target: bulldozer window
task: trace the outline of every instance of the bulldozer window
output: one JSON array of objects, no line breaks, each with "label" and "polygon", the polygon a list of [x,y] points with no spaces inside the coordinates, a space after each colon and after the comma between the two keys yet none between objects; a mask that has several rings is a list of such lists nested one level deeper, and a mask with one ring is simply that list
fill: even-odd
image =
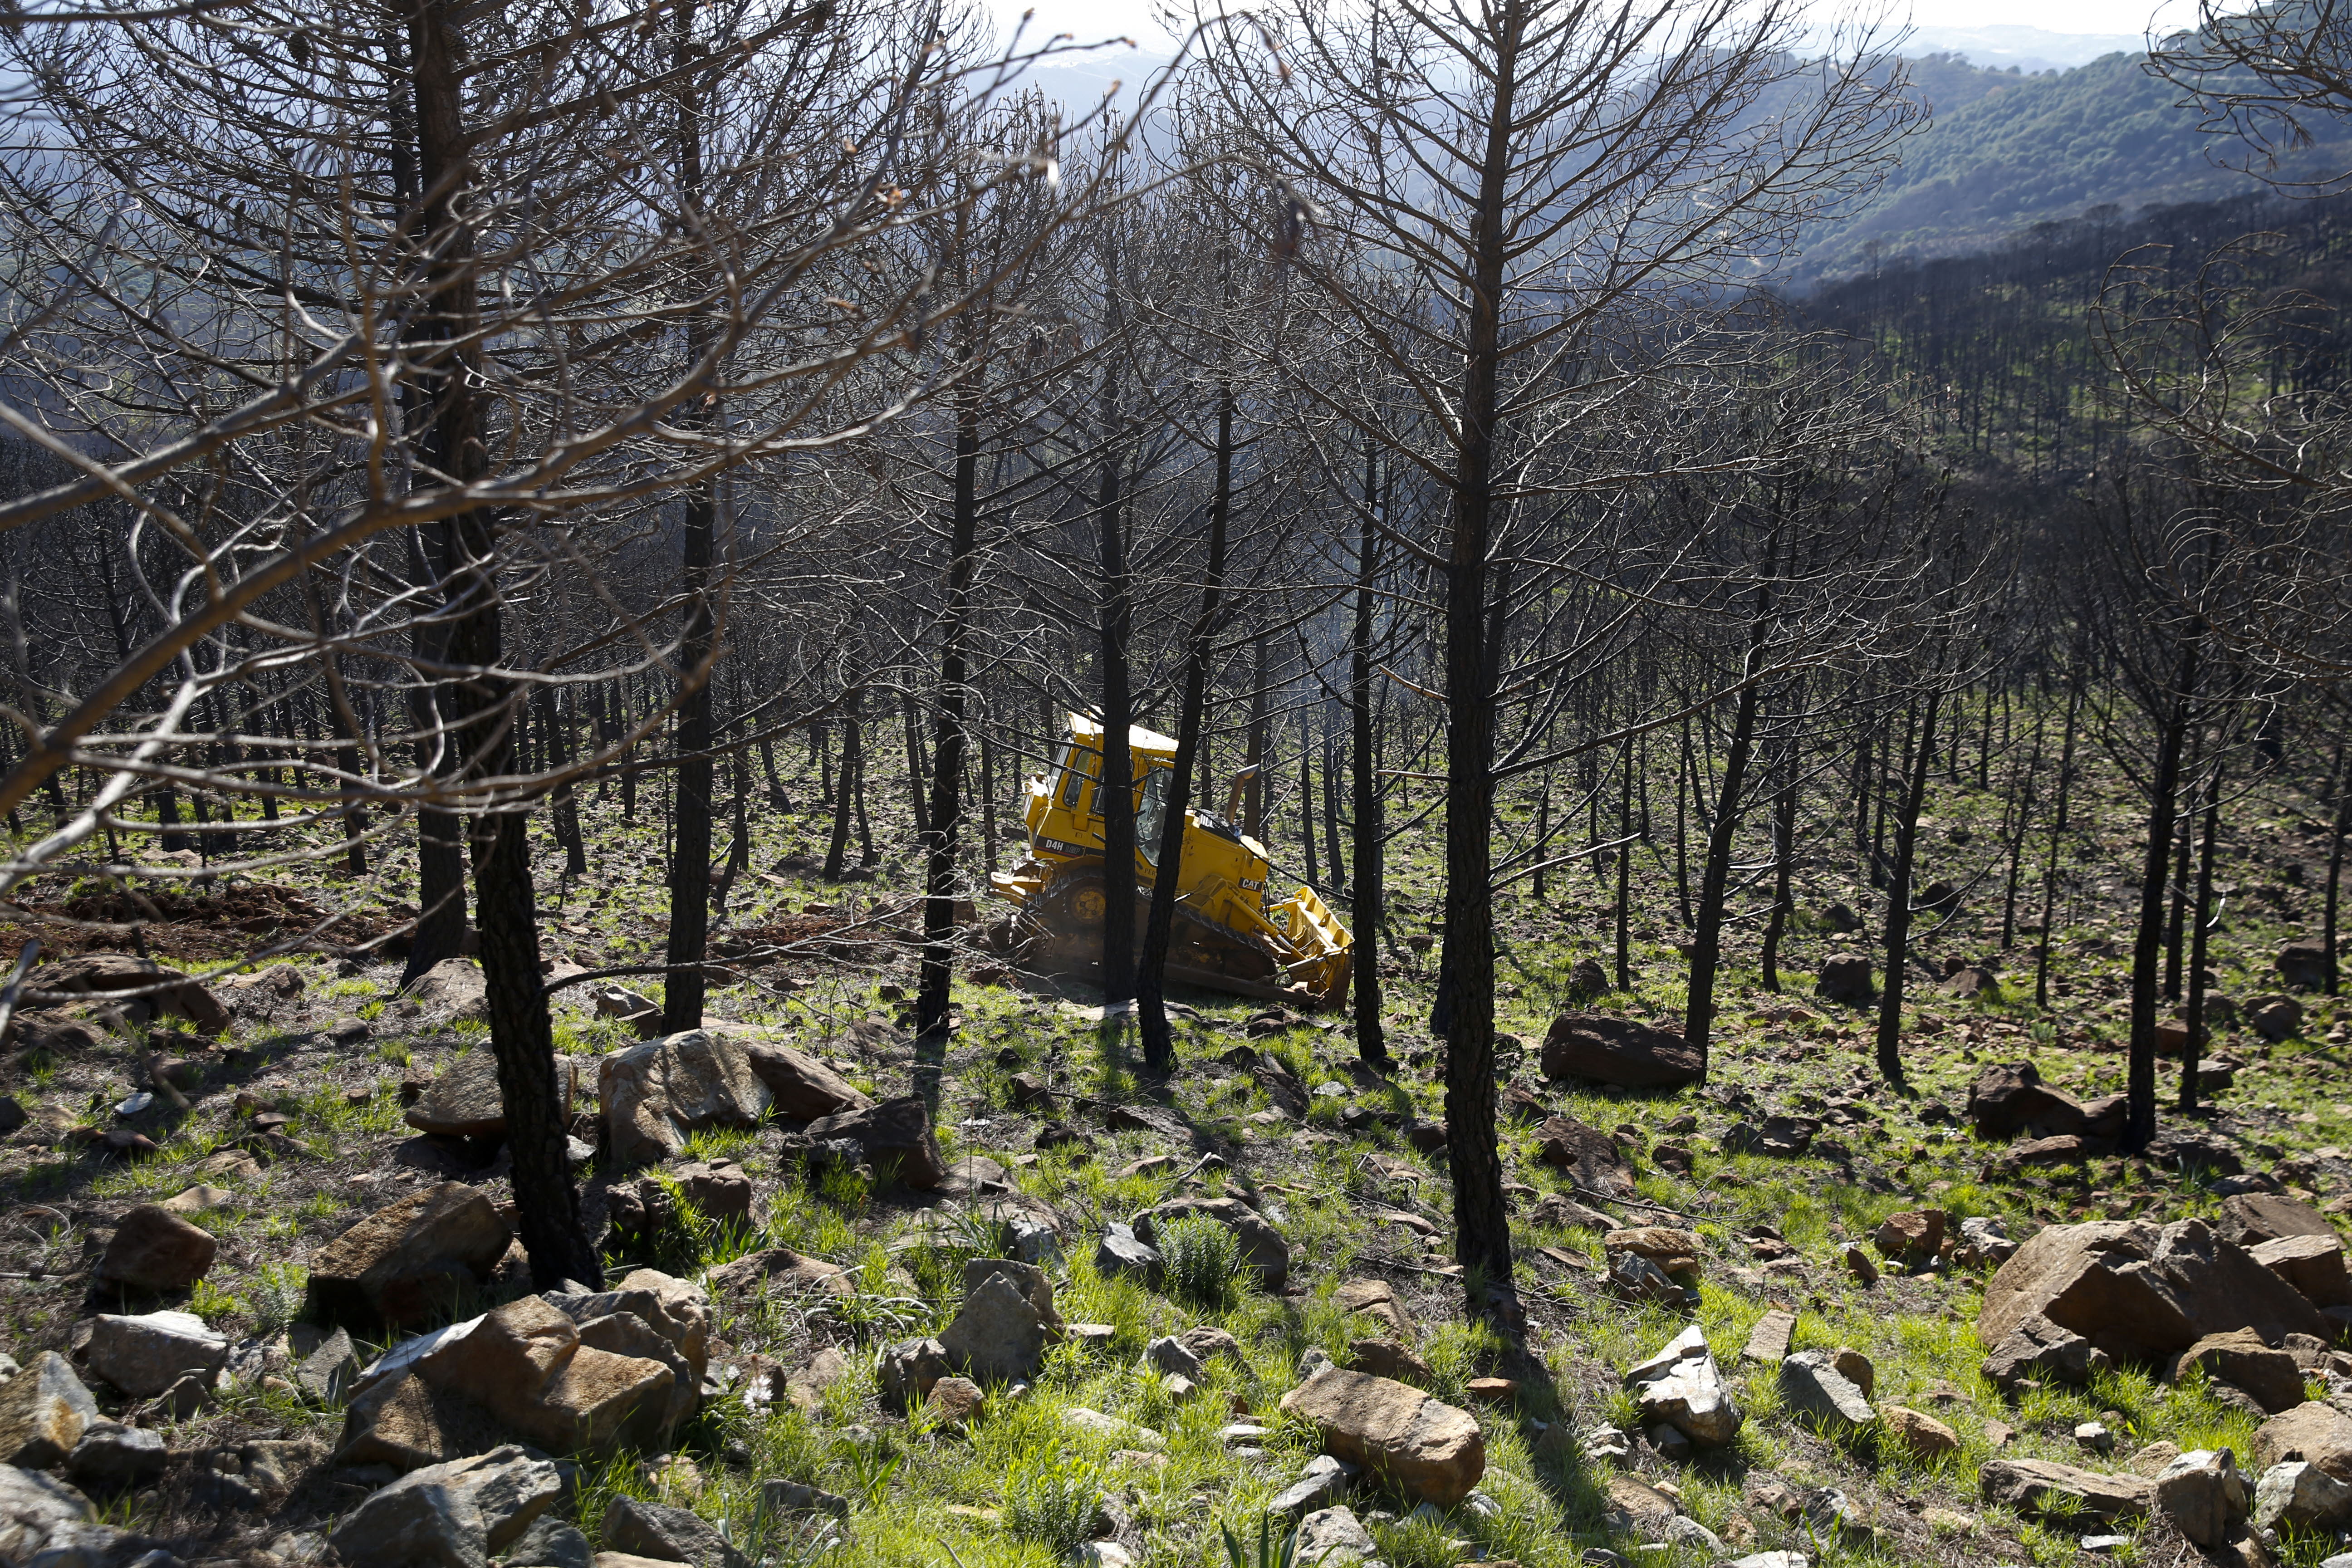
[{"label": "bulldozer window", "polygon": [[1086,777],[1081,760],[1087,753],[1073,742],[1067,750],[1061,795],[1061,805],[1066,809],[1076,809]]},{"label": "bulldozer window", "polygon": [[1149,773],[1142,788],[1142,795],[1136,819],[1137,846],[1146,863],[1156,868],[1172,774],[1169,769],[1156,768]]}]

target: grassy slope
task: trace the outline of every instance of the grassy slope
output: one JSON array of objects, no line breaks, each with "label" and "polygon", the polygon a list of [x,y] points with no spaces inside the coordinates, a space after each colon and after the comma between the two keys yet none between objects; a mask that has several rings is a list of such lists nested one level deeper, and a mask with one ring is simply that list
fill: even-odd
[{"label": "grassy slope", "polygon": [[[905,1193],[810,1186],[778,1169],[775,1133],[709,1137],[697,1150],[740,1157],[761,1187],[762,1232],[707,1239],[704,1264],[779,1242],[856,1267],[862,1294],[825,1312],[804,1301],[725,1302],[715,1363],[742,1366],[756,1353],[794,1367],[821,1342],[850,1346],[856,1370],[810,1415],[718,1403],[685,1442],[700,1481],[625,1461],[593,1468],[576,1508],[589,1527],[613,1491],[661,1492],[754,1533],[758,1480],[776,1474],[810,1479],[856,1500],[842,1563],[1044,1564],[1054,1552],[1006,1528],[1046,1472],[1093,1465],[1149,1563],[1207,1562],[1221,1521],[1244,1525],[1314,1449],[1312,1436],[1275,1414],[1302,1350],[1374,1331],[1329,1304],[1341,1279],[1388,1277],[1409,1301],[1441,1397],[1502,1363],[1498,1344],[1462,1321],[1445,1259],[1444,1175],[1392,1131],[1341,1132],[1339,1113],[1356,1100],[1440,1114],[1421,1026],[1434,966],[1389,946],[1397,1046],[1420,1064],[1386,1092],[1318,1097],[1304,1131],[1249,1121],[1264,1093],[1218,1063],[1254,1005],[1196,995],[1170,1104],[1232,1162],[1192,1184],[1254,1194],[1295,1243],[1297,1294],[1205,1306],[1097,1278],[1088,1260],[1101,1226],[1169,1194],[1190,1155],[1157,1133],[1105,1131],[1102,1107],[1139,1097],[1125,1049],[1045,996],[968,986],[938,1120],[949,1153],[1025,1154],[1037,1120],[1010,1107],[1010,1073],[1034,1068],[1081,1099],[1064,1111],[1098,1141],[1090,1163],[1051,1152],[1014,1173],[1065,1219],[1064,1318],[1116,1326],[1108,1353],[1058,1352],[1025,1403],[999,1405],[969,1438],[884,1418],[874,1404],[869,1352],[886,1340],[945,1326],[960,1258],[987,1241],[978,1225],[940,1226]],[[2121,963],[2080,951],[2123,930],[2132,803],[2095,787],[2068,860],[2082,885],[2062,906],[2057,1013],[1920,994],[1906,1035],[1918,1100],[1874,1088],[1861,1014],[1761,994],[1740,970],[1727,982],[1713,1088],[1673,1096],[1552,1091],[1518,1071],[1551,1105],[1624,1134],[1642,1168],[1643,1217],[1686,1216],[1709,1247],[1699,1317],[1750,1418],[1737,1445],[1692,1467],[1636,1456],[1735,1548],[1789,1547],[1834,1558],[2000,1563],[2071,1555],[2072,1537],[1979,1509],[1973,1478],[2005,1425],[2010,1452],[2074,1459],[2074,1424],[2105,1415],[2127,1452],[2147,1441],[2245,1448],[2252,1423],[2201,1394],[2127,1370],[2088,1393],[2042,1392],[2008,1406],[1976,1376],[1978,1277],[1894,1277],[1864,1289],[1837,1261],[1885,1213],[1925,1202],[2011,1221],[2211,1213],[2215,1201],[2196,1180],[2112,1161],[2016,1184],[1983,1179],[1990,1151],[1918,1114],[1931,1101],[1958,1110],[1977,1061],[2033,1056],[2053,1080],[2083,1093],[2120,1087]],[[230,1330],[274,1336],[299,1303],[301,1256],[405,1185],[395,1080],[478,1045],[470,1031],[404,1033],[386,966],[343,978],[313,963],[306,996],[239,1020],[243,1066],[214,1068],[210,1090],[176,1127],[141,1118],[166,1146],[158,1159],[109,1167],[33,1144],[41,1126],[104,1120],[135,1080],[128,1040],[45,1067],[16,1059],[0,1083],[37,1114],[2,1156],[16,1204],[11,1254],[67,1277],[0,1281],[10,1352],[65,1344],[82,1296],[85,1237],[130,1204],[208,1178],[235,1194],[203,1220],[223,1237],[223,1258],[191,1305]],[[1600,1473],[1531,1423],[1627,1420],[1615,1373],[1677,1331],[1674,1314],[1617,1302],[1536,1247],[1601,1256],[1597,1233],[1535,1227],[1517,1202],[1532,1345],[1543,1358],[1517,1413],[1486,1411],[1489,1493],[1501,1512],[1383,1529],[1384,1550],[1400,1568],[1454,1563],[1461,1540],[1524,1563],[1565,1564],[1602,1542]],[[1855,1345],[1877,1365],[1877,1401],[1925,1408],[1960,1432],[1962,1451],[1934,1465],[1823,1438],[1777,1414],[1769,1375],[1733,1365],[1749,1324],[1771,1304],[1799,1309],[1798,1346]],[[2326,1004],[2295,1042],[2224,1041],[2252,1066],[2221,1103],[2250,1163],[2343,1194],[2352,1110]],[[284,1392],[247,1389],[171,1435],[190,1461],[117,1514],[213,1540],[200,1556],[322,1523],[365,1491],[322,1468],[264,1519],[209,1510],[194,1477],[205,1452],[257,1437],[296,1436],[322,1456],[338,1421]],[[2269,953],[2315,913],[2315,840],[2298,831],[2309,803],[2266,787],[2237,809],[2220,880],[2235,892],[2215,950],[2223,993],[2270,991]],[[894,1011],[912,965],[899,954],[875,964],[812,961],[784,966],[809,985],[785,1001],[730,988],[715,1011],[775,1021],[877,1091],[901,1092],[915,1065],[907,1046],[850,1026]],[[591,813],[602,890],[546,889],[552,950],[616,963],[659,942],[658,813],[624,826],[611,805]],[[1599,884],[1579,875],[1541,905],[1524,894],[1502,900],[1504,1025],[1538,1037],[1573,962],[1601,948]],[[1636,991],[1604,1005],[1643,1017],[1680,1012],[1669,864],[1640,864]],[[1831,1111],[1853,1166],[1722,1155],[1715,1140],[1741,1110]],[[245,1180],[204,1175],[197,1163],[238,1131],[237,1088],[286,1109],[312,1153]],[[1215,1363],[1205,1393],[1181,1407],[1135,1361],[1148,1338],[1207,1321],[1234,1331],[1246,1364]],[[1938,780],[1926,872],[1965,882],[1990,855],[1999,803]],[[1748,1500],[1755,1476],[1842,1489],[1879,1525],[1875,1545],[1835,1542]],[[1074,1404],[1118,1414],[1166,1434],[1165,1464],[1123,1462],[1064,1433],[1057,1412]],[[788,876],[755,883],[737,920],[894,896],[908,871],[897,863],[877,882],[836,890]],[[1346,1085],[1347,1034],[1306,1025],[1263,1041],[1315,1081]],[[1439,908],[1433,836],[1401,846],[1397,942]],[[1999,914],[1975,907],[1922,942],[1927,954],[1989,958]],[[1737,1237],[1759,1222],[1777,1226],[1805,1260],[1796,1277],[1766,1276]],[[1265,1459],[1230,1458],[1216,1433],[1244,1407],[1275,1429]],[[1864,897],[1823,852],[1804,877],[1803,907]],[[565,1009],[559,1043],[583,1055],[623,1043],[616,1026]],[[1507,1130],[1514,1179],[1538,1194],[1561,1189],[1522,1129]],[[813,845],[813,823],[768,820],[756,865]],[[374,1020],[373,1043],[339,1050],[310,1031],[347,1013]],[[1790,942],[1789,973],[1808,975],[1833,940],[1807,929]],[[1639,1156],[1669,1137],[1698,1156],[1687,1179]],[[1140,1155],[1184,1155],[1160,1174],[1117,1174]],[[1374,1215],[1399,1210],[1434,1221],[1438,1240]],[[372,886],[397,899],[404,868],[395,861]],[[1733,956],[1753,961],[1753,928],[1742,928]]]}]

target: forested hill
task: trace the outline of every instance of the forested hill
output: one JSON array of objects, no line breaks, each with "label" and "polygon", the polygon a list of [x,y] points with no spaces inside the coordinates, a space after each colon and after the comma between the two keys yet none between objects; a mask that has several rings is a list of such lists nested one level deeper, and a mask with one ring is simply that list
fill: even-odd
[{"label": "forested hill", "polygon": [[2142,280],[2182,282],[2221,247],[2234,247],[2229,276],[2266,305],[2305,307],[2277,313],[2273,374],[2280,387],[2340,388],[2352,357],[2345,324],[2352,319],[2352,206],[2339,201],[2294,201],[2264,195],[2039,223],[1977,253],[1918,260],[1889,255],[1869,274],[1826,283],[1798,302],[1811,321],[1843,335],[1902,384],[1940,459],[1984,501],[2000,504],[1990,492],[2067,490],[2131,434],[2116,423],[2122,407],[2090,329],[2093,310],[2119,259],[2143,269]]},{"label": "forested hill", "polygon": [[[2210,201],[2261,189],[2259,181],[2228,165],[2244,154],[2237,142],[2201,132],[2196,111],[2177,106],[2178,89],[2144,69],[2145,55],[2117,53],[2072,70],[2032,76],[1976,68],[1955,55],[1909,61],[1913,83],[1934,116],[1902,149],[1902,163],[1876,195],[1842,220],[1822,226],[1808,246],[1797,277],[1801,286],[1862,271],[1874,253],[1927,258],[1987,250],[2036,222],[2076,218],[2094,206],[2113,205],[2127,217],[2146,206]],[[2294,170],[2336,172],[2352,166],[2352,135],[2338,135],[2297,154]]]}]

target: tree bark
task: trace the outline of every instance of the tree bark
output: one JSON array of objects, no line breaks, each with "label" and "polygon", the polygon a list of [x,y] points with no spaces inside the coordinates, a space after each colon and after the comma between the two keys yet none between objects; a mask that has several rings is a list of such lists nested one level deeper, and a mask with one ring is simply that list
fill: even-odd
[{"label": "tree bark", "polygon": [[[1106,1006],[1134,997],[1137,879],[1134,810],[1134,772],[1129,742],[1132,717],[1127,647],[1131,634],[1131,585],[1124,528],[1122,416],[1116,354],[1105,358],[1101,398],[1103,453],[1097,501],[1098,563],[1102,587],[1098,647],[1103,718],[1103,752],[1097,802],[1104,821],[1104,915],[1102,979]],[[1120,308],[1115,257],[1107,269],[1106,303],[1110,336],[1119,331]]]},{"label": "tree bark", "polygon": [[2160,720],[2158,752],[2150,784],[2150,810],[2144,853],[2141,904],[2134,953],[2124,1148],[2132,1153],[2143,1149],[2155,1137],[2157,1107],[2156,1037],[2167,896],[2167,875],[2171,861],[2180,764],[2200,670],[2200,635],[2193,630],[2183,641],[2170,707]]},{"label": "tree bark", "polygon": [[[701,1027],[706,990],[705,960],[709,920],[713,774],[710,664],[715,655],[715,624],[709,597],[716,516],[715,478],[707,476],[689,484],[682,500],[681,586],[688,602],[688,626],[679,652],[683,683],[676,721],[675,847],[672,854],[663,1025],[674,1034]],[[693,0],[680,0],[676,12],[678,117],[675,133],[679,199],[688,208],[700,206],[703,183],[702,110],[697,71],[701,51],[693,37]],[[709,325],[698,310],[687,316],[683,350],[687,364],[698,364],[711,345]]]},{"label": "tree bark", "polygon": [[1373,705],[1373,635],[1381,552],[1376,509],[1379,498],[1377,454],[1367,449],[1362,519],[1358,538],[1357,576],[1350,634],[1349,705],[1351,728],[1352,861],[1349,875],[1354,922],[1353,994],[1359,1058],[1376,1068],[1387,1068],[1379,958],[1385,885],[1383,803],[1381,791]]},{"label": "tree bark", "polygon": [[1201,607],[1189,639],[1175,755],[1172,761],[1136,990],[1139,1032],[1147,1068],[1163,1076],[1174,1068],[1173,1039],[1164,1004],[1165,967],[1172,939],[1175,906],[1181,889],[1181,854],[1194,770],[1205,721],[1207,673],[1219,619],[1226,562],[1234,449],[1234,395],[1230,383],[1220,388],[1214,482],[1212,495]]},{"label": "tree bark", "polygon": [[1881,990],[1875,1059],[1884,1079],[1900,1088],[1906,1083],[1900,1050],[1901,1013],[1907,971],[1907,943],[1912,914],[1911,891],[1917,825],[1928,776],[1935,762],[1936,724],[1941,693],[1931,689],[1927,697],[1916,747],[1906,747],[1907,779],[1895,824],[1895,844],[1888,887],[1884,952],[1885,974]]},{"label": "tree bark", "polygon": [[853,689],[845,695],[843,709],[843,747],[835,782],[833,826],[827,852],[821,874],[827,881],[838,881],[844,874],[845,856],[851,830],[855,798],[860,793],[857,777],[863,768],[862,689]]},{"label": "tree bark", "polygon": [[[977,549],[980,389],[977,380],[969,382],[957,393],[952,505],[940,626],[941,646],[939,697],[934,728],[930,806],[924,834],[925,872],[924,937],[917,999],[917,1035],[945,1039],[951,994],[956,868],[963,815],[968,622]],[[967,341],[963,355],[968,372],[975,347]]]},{"label": "tree bark", "polygon": [[2210,907],[2212,885],[2221,785],[2221,768],[2217,761],[2208,784],[2196,879],[2185,1022],[2188,1034],[2182,1058],[2179,1108],[2185,1114],[2197,1110],[2199,1084],[2198,1076],[2206,1007],[2206,966],[2210,921]]},{"label": "tree bark", "polygon": [[1464,1268],[1468,1309],[1474,1316],[1492,1317],[1495,1303],[1480,1299],[1478,1281],[1508,1298],[1514,1270],[1496,1135],[1491,867],[1493,710],[1487,596],[1502,338],[1500,312],[1506,282],[1505,213],[1510,177],[1517,55],[1528,16],[1516,0],[1496,13],[1496,60],[1467,269],[1467,324],[1452,522],[1446,562],[1444,702],[1447,722],[1444,935],[1442,981],[1446,1015],[1445,1094],[1448,1157],[1453,1185],[1456,1262]]},{"label": "tree bark", "polygon": [[[540,963],[526,812],[509,807],[491,814],[475,875],[481,957],[520,1230],[535,1285],[545,1290],[568,1279],[599,1289],[603,1279],[596,1252],[581,1226]],[[448,238],[439,247],[433,303],[449,349],[429,433],[434,467],[464,481],[480,477],[488,467],[467,344],[471,338],[473,279],[466,220],[456,205],[467,185],[460,89],[462,51],[452,0],[427,0],[413,14],[410,27],[421,174],[429,193],[428,233]],[[487,671],[502,662],[501,632],[491,515],[474,509],[442,525],[450,563],[450,659],[458,666]],[[499,772],[510,750],[518,696],[509,687],[479,677],[456,684],[452,693],[466,727],[456,739],[459,752],[479,747],[488,772]]]},{"label": "tree bark", "polygon": [[2084,692],[2084,675],[2078,666],[2071,688],[2065,731],[2063,743],[2043,883],[2041,920],[2041,940],[2037,954],[2036,1006],[2046,1011],[2049,1005],[2049,979],[2059,853],[2069,809],[2074,750],[2080,709]]},{"label": "tree bark", "polygon": [[[1751,758],[1760,696],[1757,676],[1772,621],[1770,579],[1777,563],[1777,538],[1768,555],[1764,583],[1759,585],[1726,756],[1719,799],[1710,826],[1692,943],[1685,1019],[1685,1043],[1699,1055],[1699,1081],[1705,1083],[1708,1067],[1715,984],[1719,959],[1722,921],[1738,823],[1742,815],[1745,778]],[[1694,795],[1699,784],[1694,773]]]}]

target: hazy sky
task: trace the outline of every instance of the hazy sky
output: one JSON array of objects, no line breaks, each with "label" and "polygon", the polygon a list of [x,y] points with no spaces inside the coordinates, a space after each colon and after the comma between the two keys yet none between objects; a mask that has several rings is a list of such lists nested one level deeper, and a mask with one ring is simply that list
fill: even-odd
[{"label": "hazy sky", "polygon": [[[2160,0],[1911,0],[1910,19],[1922,26],[2029,26],[2054,32],[2093,34],[2138,34],[2144,31]],[[1033,0],[1037,23],[1050,33],[1069,31],[1087,42],[1128,34],[1150,47],[1162,39],[1152,21],[1152,0]],[[2162,0],[2162,19],[2177,26],[2194,17],[2194,0]],[[999,16],[1009,25],[1033,5],[1030,0],[990,0]]]}]

